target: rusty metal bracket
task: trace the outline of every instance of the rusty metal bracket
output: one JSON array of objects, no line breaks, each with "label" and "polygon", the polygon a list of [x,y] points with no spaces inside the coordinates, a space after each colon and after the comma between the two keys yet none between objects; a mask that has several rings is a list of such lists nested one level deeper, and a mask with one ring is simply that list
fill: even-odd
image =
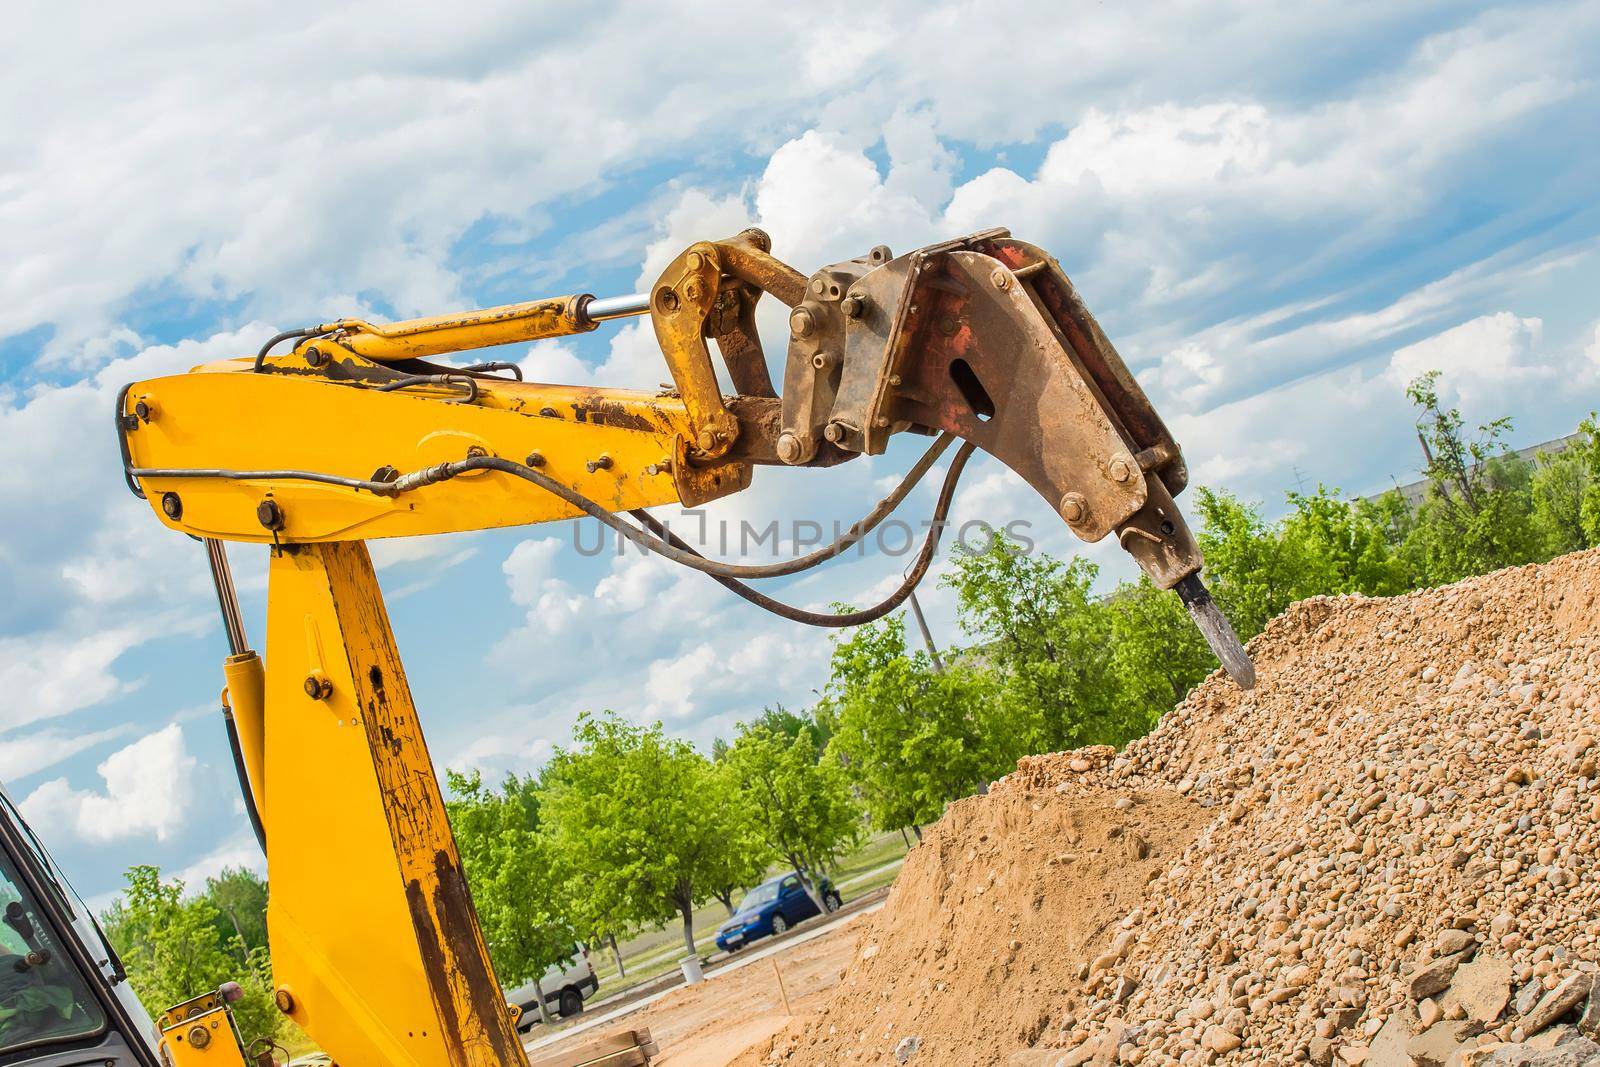
[{"label": "rusty metal bracket", "polygon": [[1199,567],[1201,554],[1171,499],[1187,482],[1181,451],[1053,258],[999,230],[991,230],[891,259],[886,248],[820,270],[810,278],[806,295],[793,312],[777,453],[785,463],[808,464],[824,442],[847,452],[879,454],[894,434],[908,429],[947,430],[973,442],[1006,464],[1044,496],[1079,537],[1093,543],[1113,531],[1157,583],[1168,588]]}]

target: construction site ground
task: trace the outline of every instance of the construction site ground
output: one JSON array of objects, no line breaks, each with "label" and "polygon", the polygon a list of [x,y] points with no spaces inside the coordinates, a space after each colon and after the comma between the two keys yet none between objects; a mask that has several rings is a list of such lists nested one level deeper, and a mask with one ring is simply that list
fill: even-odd
[{"label": "construction site ground", "polygon": [[586,1013],[576,1024],[557,1034],[535,1037],[528,1045],[532,1062],[579,1047],[602,1034],[627,1028],[648,1028],[663,1052],[654,1067],[723,1067],[744,1051],[771,1038],[790,1022],[813,1013],[833,990],[854,953],[863,923],[859,920],[881,908],[885,893],[880,892],[830,921],[799,929],[765,947],[754,947],[726,959],[707,971],[706,981],[693,986],[678,985],[628,1004]]}]

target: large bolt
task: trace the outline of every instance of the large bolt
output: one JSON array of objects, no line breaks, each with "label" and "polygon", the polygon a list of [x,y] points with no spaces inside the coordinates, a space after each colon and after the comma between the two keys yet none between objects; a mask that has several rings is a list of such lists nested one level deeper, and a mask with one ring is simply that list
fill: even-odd
[{"label": "large bolt", "polygon": [[1082,494],[1075,492],[1067,492],[1062,498],[1059,508],[1062,518],[1070,524],[1077,523],[1083,520],[1087,513],[1087,501]]},{"label": "large bolt", "polygon": [[998,289],[1003,291],[1009,289],[1011,282],[1011,276],[1007,271],[1002,268],[996,268],[991,275],[991,282]]},{"label": "large bolt", "polygon": [[791,313],[790,318],[791,332],[797,337],[805,338],[811,335],[815,328],[815,322],[810,310],[802,306],[794,309]]},{"label": "large bolt", "polygon": [[295,1007],[295,1000],[290,990],[286,987],[280,985],[274,993],[274,1001],[279,1011],[285,1014],[292,1013]]},{"label": "large bolt", "polygon": [[1109,465],[1109,471],[1113,479],[1118,482],[1126,482],[1131,476],[1131,467],[1125,459],[1118,457],[1112,460]]},{"label": "large bolt", "polygon": [[589,473],[594,473],[600,470],[608,470],[612,468],[613,464],[612,457],[607,453],[602,453],[598,458],[586,462],[586,468]]},{"label": "large bolt", "polygon": [[177,493],[169,491],[163,494],[161,501],[162,510],[167,517],[175,522],[181,519],[183,508],[181,499]]},{"label": "large bolt", "polygon": [[268,530],[281,530],[285,522],[284,513],[276,501],[269,497],[259,503],[257,509],[257,515],[259,523]]},{"label": "large bolt", "polygon": [[835,361],[832,353],[825,351],[819,351],[813,355],[811,363],[815,369],[821,371],[829,369]]},{"label": "large bolt", "polygon": [[704,258],[700,252],[696,251],[691,251],[687,253],[685,260],[687,267],[691,270],[699,270],[703,264]]},{"label": "large bolt", "polygon": [[851,293],[841,302],[841,308],[848,319],[859,319],[864,315],[867,305],[866,298],[859,293]]},{"label": "large bolt", "polygon": [[533,450],[525,457],[525,465],[531,468],[538,468],[544,466],[546,461],[542,454],[538,450]]},{"label": "large bolt", "polygon": [[803,449],[799,438],[792,432],[783,432],[776,442],[776,450],[780,459],[787,464],[793,464],[800,460]]},{"label": "large bolt", "polygon": [[305,677],[303,684],[303,688],[307,696],[316,700],[325,700],[331,695],[333,687],[331,682],[321,670],[314,670]]},{"label": "large bolt", "polygon": [[846,432],[846,428],[843,423],[835,421],[828,423],[824,430],[824,436],[829,442],[837,444],[844,439]]},{"label": "large bolt", "polygon": [[306,362],[313,368],[321,367],[327,360],[327,355],[320,349],[314,346],[307,349],[305,353]]},{"label": "large bolt", "polygon": [[673,313],[677,311],[680,305],[678,294],[670,288],[664,286],[656,293],[656,303],[659,309],[666,313]]},{"label": "large bolt", "polygon": [[706,427],[698,432],[696,438],[696,443],[700,451],[709,453],[715,450],[724,440],[724,435],[721,431]]},{"label": "large bolt", "polygon": [[149,398],[140,398],[136,403],[134,408],[135,414],[140,421],[146,423],[152,422],[156,416],[156,405],[154,400]]},{"label": "large bolt", "polygon": [[210,1044],[211,1035],[208,1029],[202,1025],[194,1025],[188,1032],[188,1039],[191,1046],[196,1049],[204,1049]]}]

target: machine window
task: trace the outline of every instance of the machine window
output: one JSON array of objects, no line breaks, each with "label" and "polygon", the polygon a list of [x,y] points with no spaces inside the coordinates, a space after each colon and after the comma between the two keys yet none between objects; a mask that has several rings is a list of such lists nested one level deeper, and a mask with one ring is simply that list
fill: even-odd
[{"label": "machine window", "polygon": [[105,1015],[86,982],[19,877],[11,857],[0,853],[0,1055],[33,1045],[81,1038],[100,1033],[106,1026]]}]

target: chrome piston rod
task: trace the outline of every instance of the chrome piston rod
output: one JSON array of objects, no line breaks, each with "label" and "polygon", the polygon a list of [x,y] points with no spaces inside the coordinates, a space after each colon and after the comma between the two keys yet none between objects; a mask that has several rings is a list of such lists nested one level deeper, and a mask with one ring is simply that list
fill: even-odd
[{"label": "chrome piston rod", "polygon": [[650,301],[649,294],[638,293],[629,295],[601,298],[591,297],[584,303],[582,312],[584,319],[593,322],[599,322],[648,314]]}]

